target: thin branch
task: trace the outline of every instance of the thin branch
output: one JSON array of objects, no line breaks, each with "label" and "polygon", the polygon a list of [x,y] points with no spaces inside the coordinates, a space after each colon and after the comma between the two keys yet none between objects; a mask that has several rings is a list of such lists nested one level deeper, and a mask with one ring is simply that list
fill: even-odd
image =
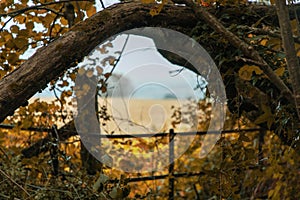
[{"label": "thin branch", "polygon": [[293,100],[296,106],[296,110],[298,115],[299,122],[300,124],[300,65],[298,60],[297,53],[295,49],[295,45],[292,34],[292,28],[290,23],[289,16],[288,8],[285,1],[279,0],[275,0],[277,13],[282,37],[283,45],[286,55],[286,61],[288,70],[292,85],[294,96]]},{"label": "thin branch", "polygon": [[4,27],[15,17],[19,15],[23,14],[28,11],[35,10],[46,10],[54,13],[59,16],[63,16],[62,15],[59,10],[59,12],[58,12],[50,8],[44,7],[47,6],[57,4],[65,3],[74,1],[75,2],[83,1],[94,2],[91,0],[62,0],[58,2],[52,2],[44,3],[42,4],[29,7],[28,7],[18,10],[8,13],[0,13],[0,18],[3,17],[11,17],[10,19],[6,21],[2,27],[1,26],[0,32],[3,31]]},{"label": "thin branch", "polygon": [[[277,38],[281,38],[281,36],[280,31],[266,30],[261,28],[257,28],[246,26],[240,26],[238,27],[244,30],[248,30],[252,33],[257,34],[269,35],[269,36]],[[300,38],[296,36],[293,36],[293,37],[295,41],[295,42],[300,43]]]},{"label": "thin branch", "polygon": [[102,0],[99,0],[103,9],[105,9],[105,6]]},{"label": "thin branch", "polygon": [[4,176],[10,181],[18,187],[25,192],[27,196],[31,196],[30,195],[25,188],[20,185],[10,177],[10,176],[0,169],[0,173]]},{"label": "thin branch", "polygon": [[59,17],[64,15],[60,14],[64,6],[62,6],[56,15],[53,21],[51,27],[50,25],[49,34],[49,42],[51,42],[52,38],[52,31],[54,27],[55,23],[58,18]]},{"label": "thin branch", "polygon": [[[6,25],[15,17],[24,13],[22,12],[18,13],[14,14],[16,15],[10,16],[10,20],[9,18],[3,25],[0,30],[0,32],[2,32]],[[58,12],[55,11],[55,10],[48,8],[44,7],[41,7],[37,8],[34,9],[38,10],[46,10],[54,13],[60,16],[63,16]],[[0,16],[1,18],[1,13]]]},{"label": "thin branch", "polygon": [[42,7],[51,5],[64,3],[73,2],[83,1],[94,2],[91,0],[63,0],[59,1],[49,2],[38,5],[28,7],[18,10],[8,13],[0,13],[0,17],[5,17],[10,16],[15,17],[15,16],[30,10],[34,10],[42,8]]},{"label": "thin branch", "polygon": [[[128,34],[126,38],[125,42],[121,50],[120,54],[118,58],[114,64],[110,72],[111,75],[119,62],[123,53],[128,42],[129,36],[131,35]],[[108,80],[108,79],[110,76],[109,76],[105,79],[104,84],[106,84]]]},{"label": "thin branch", "polygon": [[[65,123],[66,115],[63,114],[63,109],[64,105],[62,101],[58,96],[56,91],[55,84],[54,84],[52,88],[53,89],[53,93],[57,101],[59,102],[60,106],[60,111],[59,111],[61,115],[64,125]],[[60,91],[61,93],[64,91]]]},{"label": "thin branch", "polygon": [[0,30],[1,33],[5,27],[13,18],[14,17],[10,17],[3,25]]},{"label": "thin branch", "polygon": [[44,10],[55,13],[57,15],[62,16],[62,14],[61,13],[56,11],[56,10],[50,8],[44,7],[40,7],[42,8],[36,8],[36,10]]},{"label": "thin branch", "polygon": [[6,159],[9,161],[10,160],[9,157],[5,151],[2,147],[0,147],[0,151],[4,154]]},{"label": "thin branch", "polygon": [[248,63],[246,62],[254,64],[260,67],[263,67],[261,66],[265,67],[265,63],[258,62],[258,61],[247,58],[242,57],[238,56],[235,57],[236,61],[243,60],[241,61]]},{"label": "thin branch", "polygon": [[292,11],[295,16],[295,19],[297,23],[296,29],[297,31],[297,35],[300,36],[299,24],[299,20],[296,7],[294,1],[292,0],[292,1],[288,3],[291,5]]},{"label": "thin branch", "polygon": [[249,45],[234,34],[223,26],[217,18],[211,14],[201,6],[197,6],[192,0],[185,0],[186,4],[187,5],[193,9],[196,15],[200,17],[205,21],[217,32],[221,34],[226,39],[235,47],[239,49],[248,57],[260,63],[264,64],[260,66],[263,71],[273,84],[279,89],[282,94],[282,96],[286,97],[289,101],[291,104],[295,105],[293,94],[289,88],[287,86],[276,74],[273,70],[267,63],[252,46]]}]

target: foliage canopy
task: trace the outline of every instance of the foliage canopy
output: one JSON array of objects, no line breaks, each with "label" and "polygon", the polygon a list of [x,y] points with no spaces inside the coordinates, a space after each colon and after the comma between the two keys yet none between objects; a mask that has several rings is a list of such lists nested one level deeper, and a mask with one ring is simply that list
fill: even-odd
[{"label": "foliage canopy", "polygon": [[[99,43],[107,37],[129,28],[148,26],[160,26],[180,31],[192,37],[208,51],[219,68],[226,87],[229,112],[225,128],[238,130],[249,127],[257,127],[262,131],[250,133],[242,132],[222,136],[217,145],[204,160],[197,157],[201,148],[200,135],[181,158],[175,162],[175,172],[201,172],[199,176],[180,179],[176,185],[176,198],[215,198],[238,199],[242,198],[299,199],[299,146],[300,72],[298,60],[300,43],[299,36],[298,5],[291,2],[286,6],[278,0],[270,1],[270,5],[251,4],[246,1],[229,0],[219,1],[200,1],[195,4],[188,0],[171,2],[167,1],[142,0],[141,2],[125,2],[106,8],[97,14],[96,1],[34,1],[22,0],[17,2],[6,0],[0,2],[0,16],[1,20],[0,37],[0,120],[5,124],[13,124],[10,130],[0,128],[1,139],[0,143],[1,161],[0,168],[1,198],[69,199],[84,198],[91,199],[108,198],[112,199],[125,198],[166,198],[168,193],[168,182],[163,180],[149,181],[130,184],[126,178],[134,175],[107,168],[94,161],[84,150],[78,151],[80,144],[72,123],[73,117],[68,108],[73,91],[73,82],[78,74],[89,76],[89,71],[78,71],[77,64]],[[184,109],[173,107],[172,125],[174,129],[183,115],[187,122],[192,111],[199,109],[208,117],[198,121],[197,130],[207,130],[210,113],[210,103],[204,102],[189,102]],[[117,148],[123,150],[132,146],[141,151],[155,149],[155,145],[169,144],[164,138],[146,140],[113,139]],[[104,65],[117,66],[118,57],[106,57],[97,69],[102,78],[99,84],[99,92],[107,93],[107,79],[119,76],[113,72],[103,73]],[[55,100],[46,102],[38,100],[27,102],[34,94],[46,88],[47,84],[55,96]],[[194,70],[190,63],[166,52],[159,52],[172,63]],[[98,109],[100,122],[105,124],[112,120],[106,106],[102,106]],[[100,50],[104,55],[107,49],[112,48],[111,43],[107,43]],[[86,172],[81,166],[94,168]],[[58,123],[63,125],[61,130],[55,127]],[[127,165],[126,160],[119,160],[120,164]],[[74,12],[74,18],[67,17]],[[91,177],[87,173],[98,174]],[[41,128],[40,132],[32,127]],[[68,8],[74,9],[68,14]],[[48,134],[48,131],[59,135]],[[291,26],[283,27],[283,23]],[[153,176],[164,172],[156,172]]]}]

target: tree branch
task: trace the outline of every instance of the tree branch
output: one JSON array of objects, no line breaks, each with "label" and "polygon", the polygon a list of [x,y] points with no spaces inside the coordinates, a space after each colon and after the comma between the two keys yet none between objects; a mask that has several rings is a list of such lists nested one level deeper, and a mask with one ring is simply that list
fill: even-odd
[{"label": "tree branch", "polygon": [[45,88],[50,81],[58,77],[67,69],[76,65],[98,45],[109,37],[113,35],[129,29],[148,26],[157,26],[169,28],[183,32],[186,32],[196,25],[197,20],[191,9],[186,7],[164,6],[164,12],[157,16],[153,17],[149,14],[151,7],[150,5],[144,5],[140,3],[132,2],[133,3],[120,4],[112,6],[98,13],[84,21],[75,25],[65,34],[45,47],[40,48],[36,53],[18,68],[0,80],[0,123],[8,116],[13,114],[16,109],[25,104],[27,100],[37,92]]},{"label": "tree branch", "polygon": [[299,120],[299,124],[300,122],[300,67],[295,48],[295,44],[294,42],[292,30],[289,18],[289,13],[288,8],[285,1],[280,0],[276,0],[276,8],[279,21],[282,38],[283,42],[283,46],[286,54],[286,60],[289,73],[293,89],[294,96],[295,98],[294,99]]},{"label": "tree branch", "polygon": [[[268,35],[272,37],[278,38],[282,38],[281,37],[280,31],[269,30],[265,30],[261,28],[258,28],[246,26],[240,26],[238,27],[242,29],[243,30],[249,30],[251,33],[264,35]],[[300,43],[300,38],[296,36],[293,36],[294,41],[298,43]]]},{"label": "tree branch", "polygon": [[26,189],[19,184],[10,177],[10,176],[0,169],[0,173],[10,181],[22,190],[27,196],[31,196]]},{"label": "tree branch", "polygon": [[259,54],[254,48],[243,41],[234,34],[227,29],[211,14],[202,7],[196,5],[193,1],[189,0],[186,0],[186,5],[190,6],[194,11],[196,15],[200,17],[210,25],[214,30],[222,35],[235,47],[239,49],[248,57],[252,59],[257,61],[258,63],[262,63],[260,67],[270,80],[292,104],[296,104],[295,103],[292,92],[290,90],[280,78],[275,74],[273,70],[268,64]]},{"label": "tree branch", "polygon": [[49,2],[38,5],[27,7],[12,12],[6,13],[0,13],[0,17],[5,17],[9,16],[14,17],[18,15],[31,10],[44,9],[43,7],[56,4],[68,3],[69,2],[76,1],[74,2],[81,1],[87,1],[94,2],[91,0],[59,0],[61,1],[57,1]]}]

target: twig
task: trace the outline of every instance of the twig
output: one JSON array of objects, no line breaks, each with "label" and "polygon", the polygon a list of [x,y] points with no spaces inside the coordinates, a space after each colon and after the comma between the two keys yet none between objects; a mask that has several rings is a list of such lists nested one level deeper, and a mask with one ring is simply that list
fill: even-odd
[{"label": "twig", "polygon": [[54,27],[55,23],[58,18],[59,17],[63,15],[61,14],[60,14],[63,8],[63,5],[58,12],[57,12],[55,17],[53,21],[51,27],[50,25],[49,36],[49,42],[51,42],[52,38],[52,31]]},{"label": "twig", "polygon": [[99,0],[103,9],[105,9],[105,6],[102,0]]},{"label": "twig", "polygon": [[254,48],[242,40],[237,36],[234,34],[221,24],[219,20],[202,7],[198,6],[191,0],[185,0],[185,4],[193,9],[193,10],[197,16],[201,18],[213,28],[218,33],[223,35],[225,39],[229,41],[233,46],[241,50],[245,56],[262,63],[261,68],[262,70],[270,80],[281,92],[285,96],[288,101],[294,105],[295,105],[294,97],[292,92],[279,76],[276,75],[276,74],[270,66],[260,55]]},{"label": "twig", "polygon": [[63,0],[59,1],[49,2],[38,5],[28,7],[18,10],[8,13],[0,13],[0,17],[5,17],[10,16],[14,17],[19,14],[22,13],[23,13],[30,10],[39,9],[45,6],[47,6],[57,4],[66,3],[74,1],[74,2],[81,1],[85,1],[94,2],[91,0]]},{"label": "twig", "polygon": [[[280,31],[272,30],[267,30],[260,28],[256,28],[242,25],[242,26],[237,27],[240,28],[244,30],[248,30],[252,33],[256,34],[260,34],[269,35],[269,36],[277,38],[281,38],[281,36]],[[295,42],[300,43],[300,38],[296,36],[293,36],[293,37],[295,41]]]},{"label": "twig", "polygon": [[[79,2],[77,1],[88,1],[86,0],[60,0],[62,1],[54,2],[50,2],[42,4],[29,7],[28,7],[18,10],[8,13],[0,13],[0,18],[3,17],[10,17],[10,19],[6,21],[3,25],[0,30],[0,32],[3,31],[4,27],[15,17],[24,13],[31,10],[46,10],[54,13],[59,16],[61,16],[63,15],[50,8],[45,7],[45,6],[57,4],[65,3],[73,1]],[[87,0],[89,1],[91,0]]]},{"label": "twig", "polygon": [[[119,62],[124,51],[128,41],[130,35],[128,34],[126,38],[125,42],[123,46],[119,56],[115,63],[114,64],[110,72],[110,74],[112,74],[118,63]],[[107,83],[108,79],[110,76],[109,76],[105,79],[104,84]]]},{"label": "twig", "polygon": [[9,158],[6,152],[4,151],[2,147],[0,147],[0,151],[4,154],[7,160],[9,160]]},{"label": "twig", "polygon": [[26,193],[26,195],[30,196],[30,195],[26,190],[26,189],[13,180],[10,176],[0,169],[0,173],[4,176],[14,184]]},{"label": "twig", "polygon": [[262,63],[258,61],[247,58],[242,57],[238,56],[236,56],[235,59],[237,61],[242,60],[243,62],[247,62],[252,63],[258,66],[264,66],[267,64],[263,63]]}]

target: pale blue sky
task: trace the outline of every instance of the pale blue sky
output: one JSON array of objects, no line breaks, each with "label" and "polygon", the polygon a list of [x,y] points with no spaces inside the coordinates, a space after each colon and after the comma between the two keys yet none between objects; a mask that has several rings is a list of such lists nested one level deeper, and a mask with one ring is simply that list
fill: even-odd
[{"label": "pale blue sky", "polygon": [[[122,88],[122,94],[125,97],[131,96],[137,98],[147,98],[154,99],[163,98],[168,95],[176,96],[178,98],[182,99],[191,97],[199,99],[203,97],[202,91],[193,89],[197,87],[197,78],[199,79],[195,73],[187,69],[182,69],[182,66],[173,65],[158,52],[152,39],[134,35],[130,35],[127,42],[126,47],[123,52],[121,58],[114,71],[115,74],[122,75],[122,79],[119,84],[114,83],[108,86],[109,89]],[[112,43],[114,48],[107,48],[108,52],[107,54],[102,54],[96,49],[89,57],[93,59],[98,58],[100,60],[96,65],[102,66],[100,61],[107,56],[113,56],[117,57],[120,55],[113,52],[121,51],[126,39],[127,35],[122,35],[115,38],[115,39]],[[105,73],[111,71],[112,67],[111,66],[103,67]],[[175,70],[182,70],[180,73],[170,73]],[[121,94],[117,91],[113,94],[116,96],[120,96]],[[80,64],[85,65],[90,62],[86,60],[87,61]]]},{"label": "pale blue sky", "polygon": [[[167,95],[173,95],[184,98],[195,96],[198,98],[203,95],[199,90],[195,94],[193,88],[195,88],[197,83],[196,79],[196,75],[188,70],[184,70],[176,76],[171,76],[175,74],[170,74],[171,70],[181,69],[181,67],[171,64],[156,51],[155,45],[152,40],[137,36],[130,36],[123,55],[114,72],[118,74],[122,74],[129,80],[132,85],[131,92],[136,98],[161,98]],[[49,91],[48,87],[41,93],[37,93],[33,98],[54,97],[53,92]],[[27,59],[35,53],[36,49],[29,48],[20,58]],[[124,36],[121,40],[114,42],[114,49],[117,49],[121,50],[124,43]],[[116,0],[103,0],[106,7],[119,2]],[[102,10],[99,0],[96,1],[98,11]],[[5,27],[8,28],[15,23],[12,21]],[[41,29],[37,25],[36,29]],[[110,68],[107,68],[106,71]]]}]

